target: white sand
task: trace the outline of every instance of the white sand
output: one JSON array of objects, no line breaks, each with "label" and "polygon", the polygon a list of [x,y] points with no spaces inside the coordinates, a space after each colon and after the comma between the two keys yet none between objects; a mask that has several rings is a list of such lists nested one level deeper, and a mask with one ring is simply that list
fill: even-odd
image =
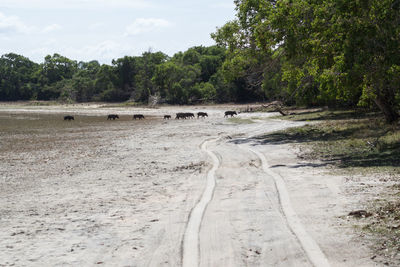
[{"label": "white sand", "polygon": [[[352,231],[352,226],[339,217],[347,214],[361,197],[352,195],[343,177],[328,175],[323,166],[315,166],[299,160],[289,144],[264,144],[254,136],[279,129],[300,124],[299,123],[267,119],[271,114],[255,113],[239,114],[239,118],[253,118],[254,124],[235,124],[223,117],[223,111],[231,107],[169,107],[154,109],[75,107],[20,108],[8,109],[2,105],[1,114],[64,113],[100,115],[111,113],[124,114],[141,113],[154,118],[140,122],[126,121],[110,122],[101,127],[73,129],[58,137],[58,141],[46,148],[28,151],[17,148],[0,152],[0,230],[0,266],[181,266],[184,261],[201,266],[313,266],[323,266],[327,261],[332,266],[374,266],[370,252]],[[194,216],[200,226],[188,232],[187,227],[191,213],[203,196],[210,170],[216,183],[199,216]],[[207,111],[210,117],[202,119],[164,121],[161,116],[181,111],[196,112]],[[286,198],[276,187],[275,174],[283,182],[287,193]],[[300,227],[304,232],[296,231],[290,221],[295,216],[295,228]],[[216,140],[207,143],[206,149],[200,145],[206,140]],[[284,212],[289,207],[294,215]],[[184,243],[185,238],[193,239]]]}]

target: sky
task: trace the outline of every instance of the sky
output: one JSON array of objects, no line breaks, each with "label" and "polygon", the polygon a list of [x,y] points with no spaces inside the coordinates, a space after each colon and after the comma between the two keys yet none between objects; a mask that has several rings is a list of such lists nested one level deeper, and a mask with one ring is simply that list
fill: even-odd
[{"label": "sky", "polygon": [[22,55],[38,63],[43,62],[46,55],[52,55],[56,53],[74,60],[81,61],[97,60],[101,63],[110,64],[112,60],[125,56],[140,56],[143,52],[150,51],[155,52],[160,51],[172,56],[175,52],[184,51],[193,46],[206,46],[213,45],[214,41],[210,38],[210,34],[230,20],[235,19],[234,0],[68,0],[0,0],[0,55],[13,52]]}]

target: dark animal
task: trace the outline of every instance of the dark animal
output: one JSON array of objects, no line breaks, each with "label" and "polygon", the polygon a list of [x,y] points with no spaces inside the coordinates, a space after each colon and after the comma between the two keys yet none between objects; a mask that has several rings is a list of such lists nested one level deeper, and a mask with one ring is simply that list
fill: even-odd
[{"label": "dark animal", "polygon": [[195,117],[194,113],[185,113],[186,117],[189,118],[195,118]]},{"label": "dark animal", "polygon": [[237,115],[236,111],[226,111],[224,117],[230,116],[233,117],[235,115]]},{"label": "dark animal", "polygon": [[164,115],[164,119],[171,119],[171,116],[169,115]]},{"label": "dark animal", "polygon": [[116,120],[114,119],[119,119],[119,116],[115,114],[109,114],[107,118],[107,120],[112,120],[110,119]]},{"label": "dark animal", "polygon": [[64,120],[68,120],[69,121],[74,120],[74,117],[69,115],[65,116],[64,115]]},{"label": "dark animal", "polygon": [[137,119],[142,120],[140,119],[145,119],[144,115],[140,114],[135,114],[134,116],[133,114],[133,119],[136,120]]},{"label": "dark animal", "polygon": [[186,119],[186,113],[176,113],[176,118],[174,119]]},{"label": "dark animal", "polygon": [[182,119],[191,118],[195,118],[195,117],[194,113],[190,113],[186,112],[188,113],[176,113],[176,118],[174,119]]},{"label": "dark animal", "polygon": [[198,112],[197,114],[197,118],[202,117],[202,118],[207,117],[208,117],[208,114],[204,112]]}]

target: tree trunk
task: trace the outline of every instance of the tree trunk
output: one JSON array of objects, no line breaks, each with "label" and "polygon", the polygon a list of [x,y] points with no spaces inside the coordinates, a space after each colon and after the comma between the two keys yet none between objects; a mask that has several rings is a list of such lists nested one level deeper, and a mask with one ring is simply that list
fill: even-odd
[{"label": "tree trunk", "polygon": [[388,123],[392,123],[396,122],[399,118],[400,117],[399,114],[393,105],[388,101],[384,98],[380,96],[377,96],[374,100],[374,101],[379,108],[383,113],[387,122]]}]

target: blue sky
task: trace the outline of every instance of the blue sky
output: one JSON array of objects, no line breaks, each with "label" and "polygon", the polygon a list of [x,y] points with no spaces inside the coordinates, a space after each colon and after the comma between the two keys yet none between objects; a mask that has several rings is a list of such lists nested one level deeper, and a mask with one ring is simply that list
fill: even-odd
[{"label": "blue sky", "polygon": [[11,52],[23,55],[38,63],[43,61],[44,57],[49,54],[58,53],[71,59],[82,61],[97,60],[102,63],[110,64],[112,60],[126,55],[137,56],[150,49],[154,52],[161,51],[171,56],[178,51],[184,51],[190,47],[198,45],[208,46],[215,43],[210,37],[211,33],[228,21],[234,19],[235,13],[233,0],[204,0],[198,1],[188,0],[62,0],[0,0],[0,55]]}]

